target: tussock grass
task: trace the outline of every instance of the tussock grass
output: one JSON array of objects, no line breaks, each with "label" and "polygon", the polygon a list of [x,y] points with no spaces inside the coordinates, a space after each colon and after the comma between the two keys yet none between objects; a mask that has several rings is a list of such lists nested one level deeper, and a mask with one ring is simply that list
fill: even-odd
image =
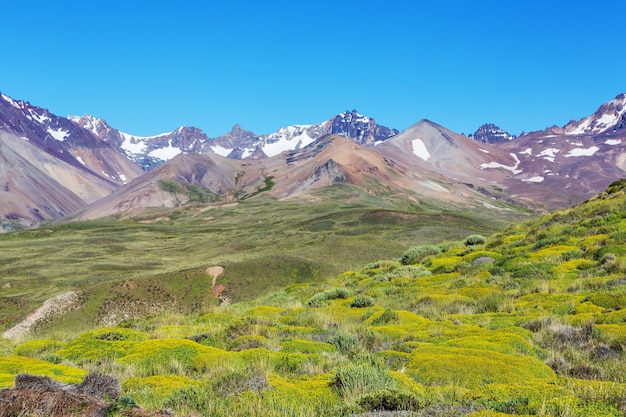
[{"label": "tussock grass", "polygon": [[[0,344],[0,383],[9,386],[15,373],[24,370],[78,381],[88,372],[108,373],[122,380],[123,394],[145,408],[154,410],[166,408],[183,417],[265,415],[269,416],[344,415],[384,412],[400,415],[455,415],[488,416],[523,415],[558,416],[619,416],[625,414],[626,315],[626,283],[619,263],[626,261],[626,245],[619,231],[626,225],[626,196],[620,186],[579,206],[518,225],[469,246],[459,242],[465,234],[451,244],[412,243],[386,261],[380,254],[329,279],[308,278],[316,269],[294,267],[295,254],[283,256],[271,271],[283,268],[292,275],[288,285],[227,306],[211,302],[186,311],[156,311],[153,316],[126,320],[117,325],[23,342]],[[143,286],[140,278],[121,280],[113,288],[100,280],[87,287],[103,300],[125,300],[122,289],[133,287],[144,297],[180,294],[197,301],[195,291],[206,291],[199,281],[201,267],[185,270],[187,280],[167,280],[173,274],[161,273],[162,280]],[[343,218],[325,215],[325,219],[302,219],[297,233],[329,233],[322,238],[334,249],[346,235],[337,234]],[[387,211],[364,215],[360,231],[377,227],[373,219],[381,219],[392,229],[397,219]],[[432,245],[438,250],[426,251],[405,264],[399,256],[425,244]],[[93,236],[112,245],[131,245],[112,236]],[[254,255],[239,266],[263,268]],[[321,248],[303,238],[313,252]],[[490,258],[488,262],[473,264],[479,258]],[[253,210],[265,210],[251,200]],[[118,225],[122,234],[133,233]],[[289,242],[289,230],[281,234]],[[241,215],[251,208],[238,208]]]}]

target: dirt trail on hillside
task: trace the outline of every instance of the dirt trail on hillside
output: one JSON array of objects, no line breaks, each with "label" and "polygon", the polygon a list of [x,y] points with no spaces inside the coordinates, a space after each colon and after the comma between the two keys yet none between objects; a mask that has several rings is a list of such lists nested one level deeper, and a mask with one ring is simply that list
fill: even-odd
[{"label": "dirt trail on hillside", "polygon": [[54,317],[65,313],[79,306],[80,302],[79,292],[73,291],[51,298],[45,301],[42,306],[36,309],[31,313],[22,321],[2,334],[3,339],[18,340],[27,337],[33,328],[40,323],[49,320]]},{"label": "dirt trail on hillside", "polygon": [[224,274],[225,270],[222,266],[211,266],[206,269],[207,274],[212,277],[211,295],[215,298],[219,299],[222,305],[227,305],[230,303],[228,297],[224,296],[223,293],[226,288],[224,284],[217,284],[217,280]]}]

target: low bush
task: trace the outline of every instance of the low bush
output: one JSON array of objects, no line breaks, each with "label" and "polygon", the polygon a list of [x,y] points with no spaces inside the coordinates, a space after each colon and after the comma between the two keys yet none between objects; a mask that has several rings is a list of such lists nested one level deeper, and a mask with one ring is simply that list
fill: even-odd
[{"label": "low bush", "polygon": [[384,388],[371,392],[367,393],[356,400],[356,404],[364,411],[410,411],[417,410],[423,407],[424,401],[415,394],[410,392],[401,390]]},{"label": "low bush", "polygon": [[422,245],[413,247],[406,251],[401,260],[402,265],[411,265],[419,263],[428,256],[440,254],[441,248],[435,245]]},{"label": "low bush", "polygon": [[483,244],[486,242],[486,238],[483,236],[478,234],[474,234],[466,237],[464,243],[466,246],[470,246]]},{"label": "low bush", "polygon": [[345,299],[349,297],[351,293],[348,289],[344,288],[333,288],[316,294],[308,300],[307,305],[314,307],[318,307],[326,304],[327,301],[335,299]]},{"label": "low bush", "polygon": [[357,295],[353,300],[350,305],[352,307],[359,308],[363,308],[372,306],[376,303],[372,297],[365,295]]}]

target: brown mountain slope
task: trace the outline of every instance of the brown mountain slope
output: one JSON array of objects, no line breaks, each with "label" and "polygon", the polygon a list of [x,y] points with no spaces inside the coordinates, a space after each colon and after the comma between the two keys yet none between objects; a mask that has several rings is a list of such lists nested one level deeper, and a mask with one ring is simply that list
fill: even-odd
[{"label": "brown mountain slope", "polygon": [[193,199],[189,190],[190,186],[206,189],[212,194],[224,196],[220,199],[228,199],[236,189],[237,167],[241,162],[210,154],[185,154],[178,156],[153,170],[148,172],[72,216],[72,220],[82,220],[91,219],[118,214],[139,214],[147,208],[154,207],[172,208],[186,203]]},{"label": "brown mountain slope", "polygon": [[[38,221],[54,218],[65,215],[85,206],[85,202],[77,195],[64,186],[61,182],[53,178],[41,169],[34,165],[11,146],[11,142],[22,140],[0,132],[0,177],[2,181],[0,185],[0,217],[24,225],[29,226]],[[72,167],[59,165],[58,173],[59,179],[63,176],[72,177]]]},{"label": "brown mountain slope", "polygon": [[[462,204],[468,207],[491,207],[492,197],[472,186],[453,181],[437,172],[403,161],[397,161],[379,154],[376,150],[339,136],[328,135],[301,149],[283,153],[271,158],[256,160],[239,161],[211,154],[199,155],[180,155],[149,172],[78,213],[72,219],[91,219],[116,214],[137,215],[150,207],[173,208],[189,202],[229,201],[251,198],[261,193],[281,199],[301,197],[308,198],[311,191],[334,184],[343,183],[360,187],[370,194],[393,195],[414,201],[425,199],[446,203]],[[198,198],[196,186],[209,197],[203,200]]]}]

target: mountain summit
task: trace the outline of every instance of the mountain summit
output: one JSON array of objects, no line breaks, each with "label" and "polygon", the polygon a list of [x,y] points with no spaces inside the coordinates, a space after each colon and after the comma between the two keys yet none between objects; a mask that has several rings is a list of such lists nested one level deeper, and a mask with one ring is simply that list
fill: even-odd
[{"label": "mountain summit", "polygon": [[626,94],[620,94],[612,100],[604,104],[592,115],[582,119],[577,122],[573,121],[569,122],[563,129],[563,133],[567,135],[587,135],[608,134],[626,128]]},{"label": "mountain summit", "polygon": [[515,136],[510,134],[494,124],[485,124],[480,126],[476,132],[472,135],[469,136],[475,140],[484,143],[500,143],[507,142],[511,140],[515,139]]}]

